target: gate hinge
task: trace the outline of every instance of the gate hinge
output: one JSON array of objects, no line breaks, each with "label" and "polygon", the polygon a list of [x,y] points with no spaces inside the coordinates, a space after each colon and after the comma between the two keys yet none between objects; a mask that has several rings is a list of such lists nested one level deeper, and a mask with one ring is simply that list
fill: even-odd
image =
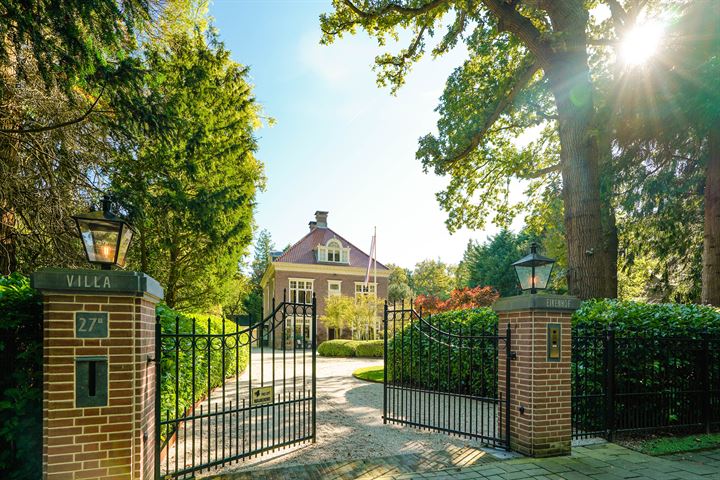
[{"label": "gate hinge", "polygon": [[510,354],[510,360],[516,360],[517,358],[517,353],[515,351],[511,351]]}]

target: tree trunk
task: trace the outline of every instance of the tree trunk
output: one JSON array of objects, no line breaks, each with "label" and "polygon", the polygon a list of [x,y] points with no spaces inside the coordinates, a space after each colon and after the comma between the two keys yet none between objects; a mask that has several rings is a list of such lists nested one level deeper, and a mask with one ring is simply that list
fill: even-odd
[{"label": "tree trunk", "polygon": [[606,258],[606,283],[603,297],[610,298],[616,298],[618,293],[618,248],[619,244],[616,217],[613,201],[615,176],[612,166],[612,152],[611,133],[608,126],[611,122],[603,112],[596,115],[594,124],[599,133],[598,138],[600,182],[600,195],[601,217],[603,232],[603,246]]},{"label": "tree trunk", "polygon": [[710,130],[708,138],[708,161],[706,169],[706,177],[704,193],[704,239],[701,301],[705,304],[711,304],[715,306],[720,306],[720,125]]},{"label": "tree trunk", "polygon": [[[598,151],[596,140],[591,134],[591,127],[594,114],[591,85],[586,50],[557,53],[546,72],[557,104],[563,186],[564,216],[568,254],[568,292],[582,299],[612,296],[608,274],[610,264],[605,246],[601,216],[600,189],[598,166]],[[576,38],[568,40],[570,45],[584,45],[584,25],[582,32],[575,31],[575,37],[582,36],[583,40]]]}]

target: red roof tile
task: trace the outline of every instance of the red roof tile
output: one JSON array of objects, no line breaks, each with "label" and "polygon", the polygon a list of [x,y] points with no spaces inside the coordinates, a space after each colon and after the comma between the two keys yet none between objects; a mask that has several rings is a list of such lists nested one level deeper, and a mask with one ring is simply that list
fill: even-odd
[{"label": "red roof tile", "polygon": [[[369,255],[361,250],[329,228],[315,228],[293,245],[284,253],[273,261],[278,262],[284,262],[304,264],[334,264],[336,263],[317,262],[315,250],[319,244],[325,245],[330,239],[335,238],[340,241],[344,248],[350,247],[349,266],[363,268],[367,268],[369,259]],[[388,268],[379,262],[377,262],[377,269],[388,270]]]}]

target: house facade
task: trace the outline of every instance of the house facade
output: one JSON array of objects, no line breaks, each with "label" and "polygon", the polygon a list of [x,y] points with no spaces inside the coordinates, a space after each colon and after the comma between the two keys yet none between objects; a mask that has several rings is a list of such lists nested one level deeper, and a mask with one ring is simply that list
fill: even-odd
[{"label": "house facade", "polygon": [[[309,223],[309,232],[283,253],[273,254],[261,281],[263,292],[263,312],[272,312],[274,298],[277,305],[285,297],[289,302],[310,303],[314,293],[317,301],[318,335],[317,343],[334,338],[350,338],[350,332],[328,329],[323,323],[326,301],[329,296],[342,295],[355,298],[360,295],[373,294],[380,299],[387,299],[388,279],[390,270],[378,261],[371,264],[369,282],[365,283],[368,266],[371,261],[370,256],[328,227],[328,211],[316,211],[315,220]],[[307,324],[302,327],[305,333],[304,337],[309,339],[309,318],[298,320]]]}]

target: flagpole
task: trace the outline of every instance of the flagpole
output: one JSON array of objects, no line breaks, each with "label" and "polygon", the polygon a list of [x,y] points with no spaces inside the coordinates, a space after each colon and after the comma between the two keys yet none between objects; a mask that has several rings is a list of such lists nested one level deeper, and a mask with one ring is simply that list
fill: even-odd
[{"label": "flagpole", "polygon": [[376,291],[376,297],[377,295],[377,242],[377,238],[376,227],[374,227],[374,247],[375,247],[373,251],[374,269],[374,280]]}]

